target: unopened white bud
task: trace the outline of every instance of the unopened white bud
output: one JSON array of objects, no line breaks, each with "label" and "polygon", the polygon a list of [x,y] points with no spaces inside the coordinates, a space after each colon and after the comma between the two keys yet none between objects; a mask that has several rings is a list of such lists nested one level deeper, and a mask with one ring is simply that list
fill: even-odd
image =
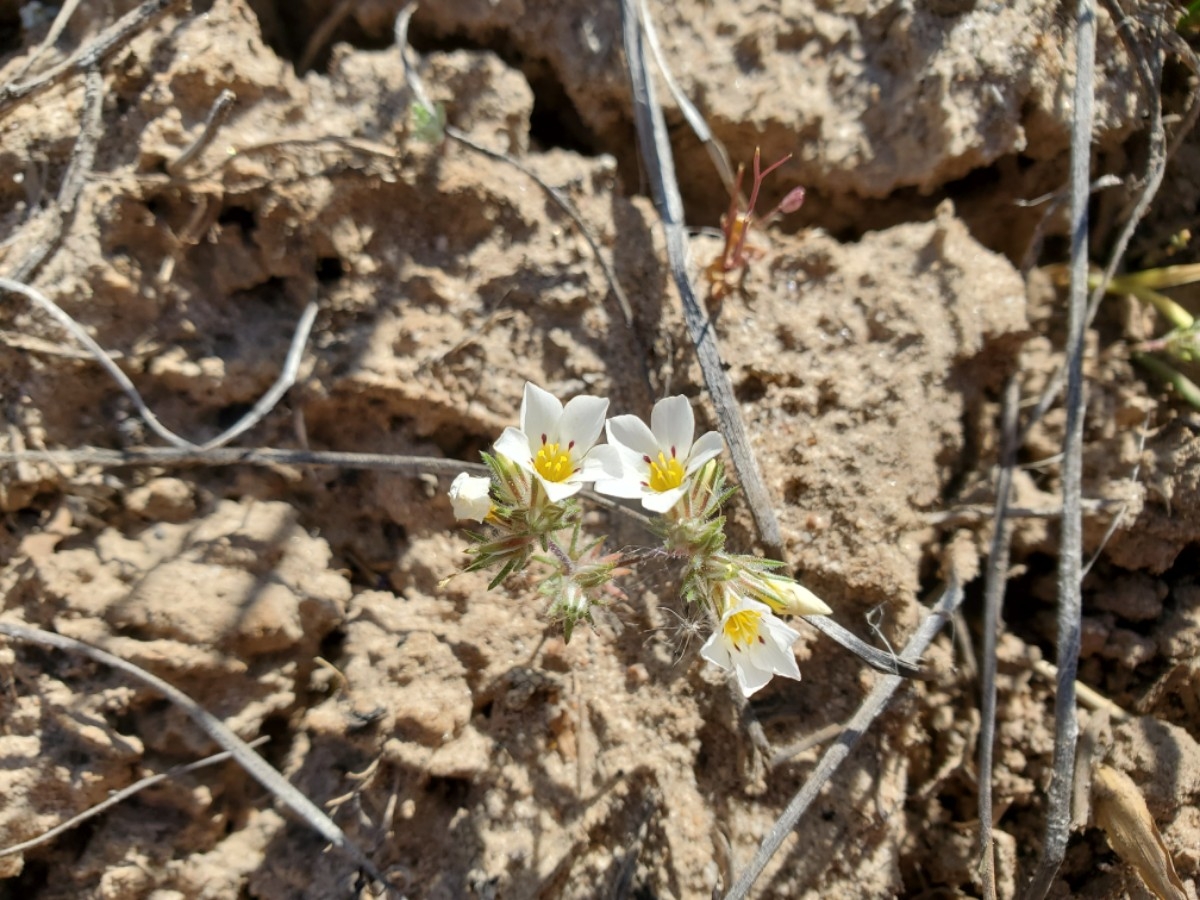
[{"label": "unopened white bud", "polygon": [[827,616],[832,614],[832,609],[816,595],[798,583],[790,579],[767,576],[764,580],[769,584],[773,594],[781,601],[776,611],[782,614],[803,616],[812,615],[820,615]]},{"label": "unopened white bud", "polygon": [[456,518],[483,522],[491,511],[492,505],[490,494],[491,482],[489,478],[472,476],[464,472],[455,478],[449,490],[449,496]]}]

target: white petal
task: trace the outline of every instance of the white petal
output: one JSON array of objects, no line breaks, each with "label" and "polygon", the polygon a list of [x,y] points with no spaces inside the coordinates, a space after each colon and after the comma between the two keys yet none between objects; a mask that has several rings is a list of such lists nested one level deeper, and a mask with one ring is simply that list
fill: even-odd
[{"label": "white petal", "polygon": [[586,474],[590,469],[596,470],[595,474],[585,480],[612,479],[623,479],[627,476],[622,455],[616,447],[611,445],[600,445],[591,449],[581,463]]},{"label": "white petal", "polygon": [[632,415],[620,415],[609,419],[606,426],[610,443],[622,445],[630,450],[640,459],[648,455],[653,460],[661,449],[653,433],[642,420]]},{"label": "white petal", "polygon": [[681,462],[687,459],[692,445],[694,432],[694,417],[690,402],[684,395],[677,395],[658,401],[652,410],[651,429],[661,449],[671,455],[672,449]]},{"label": "white petal", "polygon": [[683,486],[662,492],[645,489],[642,495],[642,506],[648,510],[658,513],[664,513],[671,509],[681,498],[685,492]]},{"label": "white petal", "polygon": [[532,471],[532,454],[529,440],[525,433],[509,425],[492,447],[497,453],[506,457],[526,470]]},{"label": "white petal", "polygon": [[794,663],[794,655],[790,653],[790,648],[799,639],[800,634],[771,613],[766,613],[761,621],[762,625],[768,633],[770,639],[774,641],[776,645],[787,650],[790,658]]},{"label": "white petal", "polygon": [[559,502],[579,492],[583,486],[583,482],[569,480],[561,482],[550,482],[538,475],[538,479],[544,489],[549,500],[555,503]]},{"label": "white petal", "polygon": [[645,454],[640,454],[636,451],[618,442],[613,441],[610,434],[610,443],[604,446],[614,447],[621,464],[621,477],[629,479],[639,484],[648,480],[649,476],[649,466],[645,461]]},{"label": "white petal", "polygon": [[773,673],[768,670],[763,670],[746,661],[739,660],[739,663],[735,663],[735,671],[738,683],[744,697],[750,697],[770,681]]},{"label": "white petal", "polygon": [[733,663],[728,645],[720,629],[712,634],[700,650],[701,656],[713,664],[725,670],[733,669]]},{"label": "white petal", "polygon": [[558,440],[565,445],[573,441],[572,458],[576,459],[585,454],[595,443],[604,425],[605,416],[609,403],[608,399],[586,396],[577,396],[568,402],[564,408],[558,429]]},{"label": "white petal", "polygon": [[551,443],[556,440],[560,421],[563,413],[563,406],[555,396],[530,382],[526,382],[521,411],[521,430],[528,436],[530,444],[540,446],[543,434]]},{"label": "white petal", "polygon": [[754,665],[764,670],[799,680],[801,676],[793,653],[790,648],[790,644],[783,647],[768,638],[752,650],[752,660]]},{"label": "white petal", "polygon": [[644,491],[640,484],[635,481],[627,479],[598,479],[594,485],[595,491],[605,495],[622,498],[634,498],[641,497]]},{"label": "white petal", "polygon": [[718,432],[708,432],[703,435],[692,445],[686,468],[685,474],[690,474],[698,469],[705,463],[719,455],[724,450],[724,440]]}]

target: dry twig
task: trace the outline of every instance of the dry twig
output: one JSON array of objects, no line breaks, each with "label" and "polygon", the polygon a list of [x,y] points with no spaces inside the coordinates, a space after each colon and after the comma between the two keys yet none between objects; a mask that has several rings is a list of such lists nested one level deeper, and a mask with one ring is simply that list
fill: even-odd
[{"label": "dry twig", "polygon": [[70,57],[31,81],[19,83],[11,82],[0,88],[0,116],[4,115],[21,101],[45,90],[68,76],[100,65],[139,33],[149,27],[176,5],[180,4],[182,0],[146,0],[142,4],[132,10],[98,35],[91,43],[73,53]]},{"label": "dry twig", "polygon": [[32,221],[42,230],[32,248],[11,270],[10,277],[16,281],[28,281],[59,244],[65,231],[73,220],[84,182],[93,169],[97,147],[102,133],[102,115],[104,99],[104,82],[98,66],[92,66],[87,70],[81,125],[59,193],[53,205]]},{"label": "dry twig", "polygon": [[[234,756],[233,752],[226,750],[192,763],[173,767],[165,772],[147,776],[112,794],[104,800],[36,837],[0,850],[0,857],[22,853],[48,842],[113,807],[143,790],[167,780],[174,779],[191,772],[229,760]],[[249,749],[257,748],[269,740],[268,736],[262,736],[246,744]]]},{"label": "dry twig", "polygon": [[223,89],[214,101],[206,118],[202,131],[167,167],[168,173],[177,176],[192,160],[196,158],[211,141],[232,110],[238,96],[231,90]]},{"label": "dry twig", "polygon": [[1076,67],[1073,106],[1071,162],[1071,281],[1067,345],[1066,422],[1063,449],[1063,511],[1060,534],[1056,655],[1059,668],[1055,701],[1055,738],[1052,779],[1048,788],[1047,823],[1043,854],[1024,896],[1029,900],[1042,900],[1064,857],[1069,830],[1074,761],[1078,732],[1075,685],[1081,639],[1081,605],[1082,530],[1080,504],[1082,471],[1081,449],[1085,406],[1082,368],[1088,312],[1088,211],[1096,36],[1096,12],[1092,0],[1078,0],[1076,20]]},{"label": "dry twig", "polygon": [[222,747],[258,782],[327,841],[348,855],[377,882],[387,885],[382,874],[365,854],[325,813],[256,753],[238,736],[184,693],[160,678],[125,660],[82,642],[35,627],[0,620],[0,633],[13,639],[78,654],[98,663],[118,670],[160,693],[192,719],[212,740]]},{"label": "dry twig", "polygon": [[176,448],[189,451],[213,449],[227,443],[259,422],[279,401],[295,381],[302,355],[318,311],[317,302],[311,301],[302,313],[288,351],[282,371],[274,383],[239,421],[216,437],[198,446],[165,427],[149,408],[130,379],[113,361],[104,349],[72,318],[38,289],[11,279],[0,277],[0,289],[21,294],[56,320],[80,343],[114,380],[134,405],[140,417],[153,432]]},{"label": "dry twig", "polygon": [[762,542],[770,555],[782,560],[785,556],[781,532],[761,472],[752,452],[732,386],[724,370],[713,330],[698,301],[687,273],[686,233],[681,199],[665,122],[648,74],[637,13],[632,0],[623,0],[621,5],[626,59],[631,80],[635,119],[643,161],[663,225],[671,271],[682,300],[685,322],[696,349],[697,356],[739,479],[744,490]]},{"label": "dry twig", "polygon": [[986,575],[981,695],[981,721],[978,751],[978,770],[981,870],[985,900],[996,900],[996,890],[992,830],[992,775],[996,705],[997,647],[1005,588],[1007,582],[1010,556],[1011,528],[1006,517],[1019,444],[1018,427],[1019,381],[1015,375],[1009,378],[1004,397],[1002,428],[1002,453],[996,491],[996,505],[993,523],[993,534]]},{"label": "dry twig", "polygon": [[[635,325],[632,305],[616,277],[616,273],[602,252],[598,240],[569,199],[559,190],[547,182],[529,167],[513,157],[480,144],[464,132],[451,125],[446,125],[444,131],[446,136],[474,151],[515,168],[536,183],[543,191],[574,223],[589,246],[607,281],[611,292],[616,300],[627,328],[633,329]],[[398,15],[394,27],[396,45],[400,52],[407,80],[417,101],[427,113],[434,116],[436,109],[425,90],[417,69],[417,61],[407,39],[408,26],[416,9],[416,2],[407,5]]]}]

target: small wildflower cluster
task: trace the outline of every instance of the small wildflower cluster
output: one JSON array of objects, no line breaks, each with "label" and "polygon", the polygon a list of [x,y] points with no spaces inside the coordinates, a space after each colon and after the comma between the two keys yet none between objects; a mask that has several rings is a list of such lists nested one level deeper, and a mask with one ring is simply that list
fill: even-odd
[{"label": "small wildflower cluster", "polygon": [[[601,539],[589,540],[582,535],[582,507],[576,495],[588,483],[600,494],[638,500],[654,517],[667,556],[683,561],[683,599],[709,612],[716,627],[700,651],[706,661],[734,674],[745,697],[752,695],[777,674],[800,679],[792,646],[799,636],[779,615],[829,615],[832,611],[819,598],[779,571],[782,563],[727,551],[721,506],[735,490],[727,486],[720,457],[724,444],[719,434],[710,431],[695,439],[693,410],[685,396],[668,397],[654,405],[649,425],[631,414],[607,418],[608,400],[578,395],[565,404],[534,384],[526,384],[518,428],[508,427],[484,457],[491,478],[460,474],[451,485],[450,498],[456,517],[487,525],[485,533],[474,533],[467,570],[496,570],[489,586],[494,587],[536,559],[550,568],[539,589],[549,600],[549,616],[562,624],[567,641],[578,621],[591,621],[591,608],[620,593],[612,581],[645,555],[644,551],[604,554]],[[597,443],[603,431],[608,442]]]}]

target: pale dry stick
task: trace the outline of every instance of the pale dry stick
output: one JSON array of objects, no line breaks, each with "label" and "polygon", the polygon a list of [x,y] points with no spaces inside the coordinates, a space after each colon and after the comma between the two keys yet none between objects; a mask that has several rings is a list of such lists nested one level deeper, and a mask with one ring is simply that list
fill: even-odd
[{"label": "pale dry stick", "polygon": [[[1020,272],[1027,277],[1030,271],[1035,267],[1042,248],[1046,232],[1053,217],[1067,197],[1068,186],[1064,185],[1058,189],[1029,200],[1019,199],[1013,202],[1014,207],[1031,208],[1046,203],[1050,204],[1039,219],[1028,242],[1020,264]],[[1090,192],[1094,193],[1124,184],[1120,177],[1111,174],[1095,179],[1092,183]]]},{"label": "pale dry stick", "polygon": [[679,85],[666,61],[646,0],[638,0],[641,25],[652,55],[668,89],[697,138],[702,142],[728,193],[732,196],[736,188],[735,177],[727,150],[712,132],[703,116]]},{"label": "pale dry stick", "polygon": [[[1131,55],[1138,67],[1139,77],[1151,84],[1149,149],[1144,185],[1119,234],[1104,268],[1087,304],[1085,327],[1091,326],[1114,274],[1122,262],[1127,248],[1136,228],[1160,189],[1165,174],[1168,157],[1160,91],[1158,83],[1143,71],[1144,61],[1136,49],[1130,49]],[[1057,367],[1047,384],[1022,432],[1023,441],[1033,427],[1045,414],[1061,392],[1067,375],[1067,365]],[[1200,109],[1195,93],[1184,124],[1190,130]],[[1076,190],[1072,189],[1073,209],[1076,198]],[[1182,129],[1177,142],[1187,131]],[[1128,40],[1122,28],[1123,39]],[[1161,77],[1161,65],[1157,70]]]},{"label": "pale dry stick", "polygon": [[44,38],[10,79],[10,83],[17,82],[24,78],[28,72],[46,51],[57,42],[68,22],[79,6],[81,0],[67,0],[61,7]]},{"label": "pale dry stick", "polygon": [[167,172],[172,175],[177,175],[207,147],[232,110],[237,98],[236,94],[230,89],[223,89],[214,101],[207,116],[201,133],[181,152],[177,158],[167,165]]},{"label": "pale dry stick", "polygon": [[165,427],[144,401],[132,382],[92,337],[60,307],[35,288],[7,278],[0,277],[0,289],[20,293],[59,322],[74,338],[90,351],[92,356],[114,380],[134,405],[140,417],[159,436],[176,448],[190,451],[212,449],[228,442],[254,425],[273,408],[294,382],[304,348],[307,343],[318,308],[315,300],[309,303],[299,321],[288,352],[283,369],[275,382],[245,416],[223,433],[201,445],[194,444]]},{"label": "pale dry stick", "polygon": [[[776,559],[785,559],[782,535],[765,483],[751,448],[732,387],[723,367],[713,330],[697,300],[687,272],[686,228],[666,125],[648,74],[637,15],[632,0],[622,0],[621,7],[626,60],[630,76],[636,125],[643,160],[663,225],[670,268],[682,301],[685,321],[724,436],[764,548]],[[917,675],[920,667],[874,649],[828,617],[811,617],[804,620],[881,671]]]},{"label": "pale dry stick", "polygon": [[11,82],[0,88],[0,116],[4,115],[21,101],[42,92],[66,77],[99,65],[116,52],[135,36],[153,24],[173,7],[181,4],[182,0],[147,0],[132,10],[98,35],[92,42],[76,51],[67,59],[30,81],[18,84]]},{"label": "pale dry stick", "polygon": [[687,273],[687,245],[682,202],[675,174],[671,148],[662,110],[656,99],[652,82],[648,75],[637,14],[632,0],[622,0],[621,5],[626,64],[630,75],[636,127],[643,161],[663,226],[671,271],[682,301],[685,321],[724,436],[762,541],[769,554],[778,559],[784,559],[783,539],[768,491],[750,445],[734,393],[717,348],[714,330],[701,309]]},{"label": "pale dry stick", "polygon": [[294,384],[311,331],[319,309],[318,303],[313,299],[306,306],[299,320],[281,371],[275,382],[240,420],[224,432],[201,445],[199,449],[208,450],[223,446],[255,425],[271,411]]},{"label": "pale dry stick", "polygon": [[826,726],[787,746],[775,752],[772,756],[769,764],[771,768],[777,768],[802,753],[814,747],[819,746],[840,734],[844,728],[838,722]]},{"label": "pale dry stick", "polygon": [[[176,766],[166,771],[145,777],[114,793],[99,803],[36,837],[0,850],[0,858],[24,852],[48,842],[140,792],[163,781],[173,779],[197,770],[229,760],[234,754],[227,750],[188,764]],[[269,740],[269,736],[262,736],[246,744],[247,748],[257,748]]]},{"label": "pale dry stick", "polygon": [[[1098,283],[1092,292],[1086,311],[1085,327],[1089,327],[1094,320],[1109,284],[1122,260],[1138,225],[1146,214],[1163,181],[1169,156],[1163,117],[1161,89],[1163,62],[1162,41],[1155,48],[1155,64],[1151,67],[1124,28],[1118,31],[1136,64],[1149,98],[1150,114],[1149,141],[1146,184],[1130,210]],[[1188,116],[1194,124],[1196,108],[1194,92],[1193,101]],[[1161,27],[1167,19],[1164,13],[1151,19]],[[1115,0],[1101,0],[1111,9],[1116,5]],[[1181,128],[1180,139],[1187,132]]]},{"label": "pale dry stick", "polygon": [[1082,539],[1081,495],[1083,422],[1084,418],[1083,363],[1088,312],[1088,212],[1096,37],[1096,11],[1092,0],[1078,0],[1076,19],[1076,57],[1071,150],[1071,275],[1067,346],[1066,422],[1063,446],[1063,515],[1061,519],[1057,591],[1058,597],[1056,653],[1059,668],[1055,700],[1055,737],[1052,775],[1047,794],[1047,824],[1042,856],[1024,895],[1027,900],[1043,900],[1064,857],[1070,826],[1074,763],[1078,730],[1075,685],[1081,641],[1082,598],[1081,593]]},{"label": "pale dry stick", "polygon": [[65,636],[34,627],[0,620],[0,634],[22,641],[81,655],[95,662],[120,671],[163,695],[186,714],[215,742],[226,750],[244,770],[329,843],[346,853],[379,884],[387,885],[383,875],[366,855],[322,810],[271,766],[223,723],[174,686],[128,661],[87,644]]},{"label": "pale dry stick", "polygon": [[[71,450],[0,451],[0,466],[42,462],[57,466],[71,465],[110,468],[133,466],[163,467],[252,465],[268,467],[279,466],[311,466],[385,471],[414,476],[431,474],[452,476],[464,472],[486,476],[491,472],[484,464],[441,458],[331,451],[287,450],[271,448],[221,448],[205,449],[194,447],[149,447],[118,450],[87,448]],[[611,498],[588,491],[583,491],[590,501],[645,528],[649,532],[653,531],[649,518]]]},{"label": "pale dry stick", "polygon": [[164,426],[145,403],[130,379],[112,360],[94,339],[72,318],[56,304],[35,288],[11,279],[0,277],[0,289],[20,294],[52,317],[77,341],[89,350],[92,356],[118,385],[134,405],[140,417],[157,435],[175,447],[192,450],[197,449],[196,445],[178,436]]},{"label": "pale dry stick", "polygon": [[[474,151],[515,168],[535,183],[576,225],[601,269],[620,310],[627,328],[635,329],[635,321],[631,303],[616,277],[615,271],[601,251],[600,245],[581,215],[567,197],[530,168],[510,155],[491,149],[477,142],[466,133],[451,125],[446,125],[443,130],[446,136]],[[400,53],[407,81],[419,105],[430,115],[435,114],[435,107],[428,95],[418,72],[415,54],[407,40],[408,27],[418,5],[414,2],[405,6],[397,16],[394,27],[394,42]],[[640,338],[633,332],[640,349]],[[644,361],[644,351],[640,355]]]},{"label": "pale dry stick", "polygon": [[[929,524],[934,525],[977,523],[994,518],[996,506],[985,504],[973,504],[924,514],[920,517]],[[1030,519],[1057,518],[1062,515],[1062,504],[1043,508],[1009,507],[1006,513],[1008,519]],[[1126,501],[1108,498],[1081,498],[1080,509],[1086,513],[1099,513],[1111,508],[1125,505]],[[1031,468],[1028,464],[1022,468]]]},{"label": "pale dry stick", "polygon": [[[1079,706],[1089,710],[1106,712],[1115,720],[1119,721],[1130,719],[1130,714],[1113,701],[1082,682],[1076,681],[1075,686]],[[1060,676],[1058,668],[1045,659],[1034,661],[1033,668],[1036,673],[1052,682],[1056,682]]]},{"label": "pale dry stick", "polygon": [[[873,722],[884,710],[903,679],[895,675],[883,675],[851,719],[847,722],[838,739],[825,753],[813,773],[800,789],[762,842],[754,857],[725,896],[725,900],[743,900],[800,819]],[[914,664],[920,658],[943,625],[950,620],[962,601],[963,591],[956,573],[952,572],[940,598],[916,630],[899,657]]]},{"label": "pale dry stick", "polygon": [[1003,400],[1001,453],[991,545],[985,579],[985,597],[981,695],[981,721],[978,748],[978,784],[980,872],[985,900],[994,900],[997,896],[992,828],[993,816],[992,781],[997,690],[997,644],[1002,625],[1002,608],[1009,567],[1012,530],[1006,515],[1019,446],[1018,424],[1019,382],[1015,374],[1009,377]]},{"label": "pale dry stick", "polygon": [[14,266],[7,276],[16,281],[27,282],[60,243],[65,230],[73,220],[84,182],[93,169],[97,148],[102,132],[102,115],[104,99],[104,81],[97,65],[87,69],[80,131],[74,144],[67,170],[54,205],[35,221],[46,224],[45,231],[27,255]]}]

